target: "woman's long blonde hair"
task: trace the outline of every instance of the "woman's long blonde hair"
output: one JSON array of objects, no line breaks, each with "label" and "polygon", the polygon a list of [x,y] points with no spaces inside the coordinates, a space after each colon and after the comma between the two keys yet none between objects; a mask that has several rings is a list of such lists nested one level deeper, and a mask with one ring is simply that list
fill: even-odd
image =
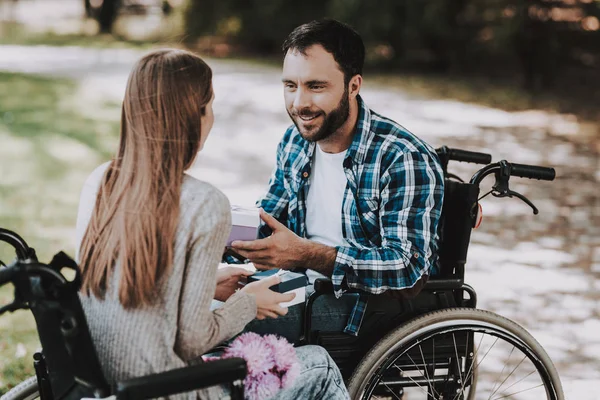
[{"label": "woman's long blonde hair", "polygon": [[170,49],[155,51],[143,57],[134,67],[129,77],[122,108],[120,144],[118,150],[102,180],[95,207],[81,245],[80,258],[83,277],[83,294],[104,298],[109,279],[117,262],[121,267],[119,302],[126,308],[134,308],[150,304],[158,281],[171,266],[173,259],[173,247],[179,215],[179,200],[185,170],[191,166],[199,149],[201,137],[201,119],[212,96],[212,70],[201,58],[187,51]]}]

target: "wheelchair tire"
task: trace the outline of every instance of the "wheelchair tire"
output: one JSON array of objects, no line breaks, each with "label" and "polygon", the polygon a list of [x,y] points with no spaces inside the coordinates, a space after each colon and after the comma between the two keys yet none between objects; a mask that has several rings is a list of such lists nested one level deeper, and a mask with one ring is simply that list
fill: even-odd
[{"label": "wheelchair tire", "polygon": [[[425,314],[393,330],[373,347],[361,361],[348,382],[348,389],[352,399],[388,398],[399,399],[412,390],[405,398],[441,399],[452,398],[459,400],[492,399],[497,394],[498,398],[565,400],[558,372],[544,349],[526,330],[514,322],[491,312],[469,308],[451,308]],[[523,355],[522,361],[511,359],[516,349]],[[532,386],[530,375],[537,373],[536,386]],[[520,371],[522,365],[527,360],[529,366],[524,372]],[[517,369],[520,374],[530,373],[524,377],[516,374]],[[481,366],[487,359],[490,366]],[[520,397],[524,394],[533,397]],[[495,355],[500,350],[501,356]],[[499,372],[502,361],[504,365]],[[505,356],[511,346],[509,354]]]},{"label": "wheelchair tire", "polygon": [[16,386],[3,395],[0,400],[30,400],[34,399],[39,398],[38,384],[36,376],[33,376],[20,383]]}]

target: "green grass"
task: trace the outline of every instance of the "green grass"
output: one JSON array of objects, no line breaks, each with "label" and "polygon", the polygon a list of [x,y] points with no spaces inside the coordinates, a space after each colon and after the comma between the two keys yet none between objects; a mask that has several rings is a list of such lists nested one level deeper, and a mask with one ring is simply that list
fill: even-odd
[{"label": "green grass", "polygon": [[[74,245],[74,231],[79,194],[86,177],[96,165],[109,158],[117,142],[120,111],[116,104],[82,97],[82,93],[75,82],[18,74],[0,73],[0,189],[0,226],[18,232],[38,253],[40,260],[47,261],[61,249],[73,255]],[[39,346],[33,319],[27,310],[0,316],[0,395],[33,372],[31,358],[33,353]],[[7,244],[0,246],[0,259],[7,263],[14,259],[14,253]],[[0,304],[4,305],[13,299],[12,287],[2,287],[0,291]],[[18,349],[21,354],[23,347],[27,352],[20,357],[16,357]]]}]

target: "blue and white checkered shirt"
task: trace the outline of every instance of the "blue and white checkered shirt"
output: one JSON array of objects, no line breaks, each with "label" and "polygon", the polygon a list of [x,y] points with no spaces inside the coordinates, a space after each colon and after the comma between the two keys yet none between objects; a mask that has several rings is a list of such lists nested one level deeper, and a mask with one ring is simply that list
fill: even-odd
[{"label": "blue and white checkered shirt", "polygon": [[[398,124],[370,110],[359,96],[359,113],[355,135],[343,163],[347,184],[342,205],[342,233],[348,245],[338,247],[332,278],[336,297],[341,297],[345,287],[375,294],[412,287],[425,274],[436,273],[438,241],[437,229],[442,209],[443,193],[443,172],[437,155],[431,147]],[[309,179],[315,144],[303,139],[293,124],[286,132],[277,149],[277,165],[270,180],[267,194],[257,204],[301,237],[306,237],[306,201],[309,188]],[[345,329],[346,333],[357,335],[366,309],[367,296],[360,296]]]}]

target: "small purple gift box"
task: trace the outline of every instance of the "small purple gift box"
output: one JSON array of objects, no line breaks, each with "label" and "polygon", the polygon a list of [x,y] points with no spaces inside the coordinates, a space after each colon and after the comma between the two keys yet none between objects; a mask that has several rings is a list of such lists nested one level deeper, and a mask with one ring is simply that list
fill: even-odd
[{"label": "small purple gift box", "polygon": [[232,220],[232,229],[226,244],[229,247],[234,240],[248,241],[255,240],[258,234],[258,228],[260,224],[260,220],[259,209],[252,207],[231,206]]}]

